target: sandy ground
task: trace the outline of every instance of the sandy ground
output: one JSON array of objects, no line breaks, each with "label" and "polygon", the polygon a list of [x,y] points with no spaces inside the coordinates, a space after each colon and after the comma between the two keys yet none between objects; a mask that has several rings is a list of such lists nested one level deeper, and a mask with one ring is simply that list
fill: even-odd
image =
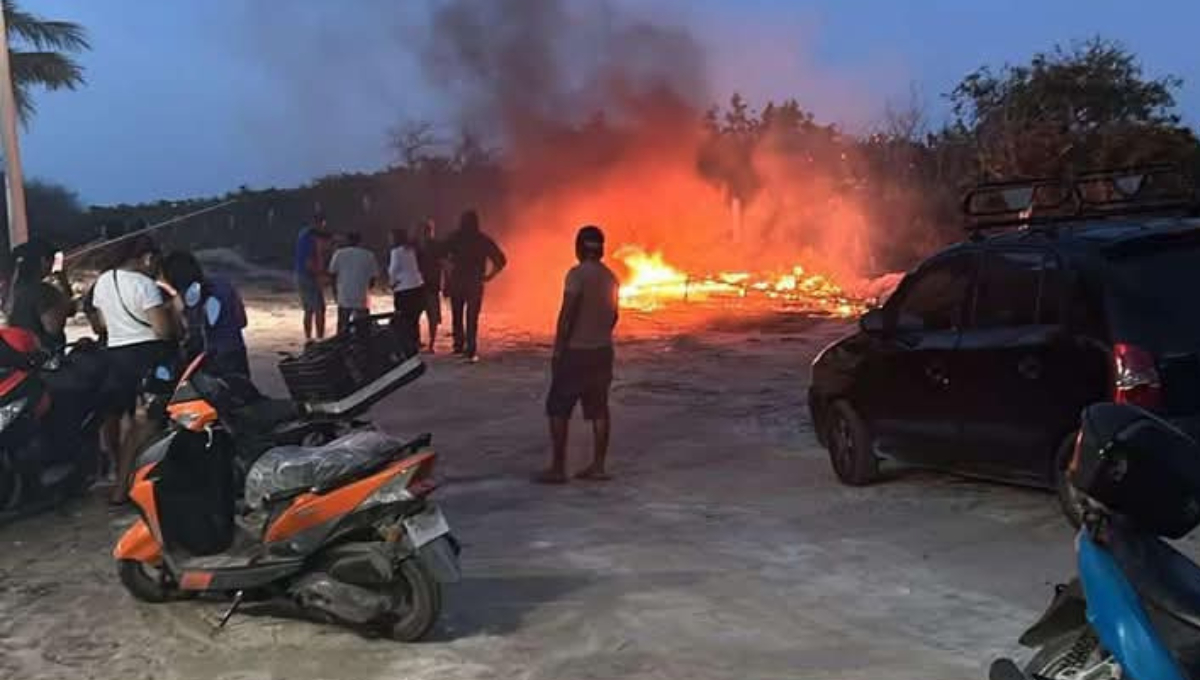
[{"label": "sandy ground", "polygon": [[[839,486],[811,430],[804,405],[809,363],[821,346],[847,330],[844,322],[798,318],[710,325],[681,332],[667,321],[628,321],[638,331],[621,342],[614,400],[613,483],[544,488],[526,481],[546,460],[542,401],[547,382],[547,338],[503,331],[503,317],[492,315],[482,364],[467,367],[442,354],[431,359],[427,376],[378,405],[373,415],[383,427],[401,436],[431,430],[441,457],[441,502],[464,546],[465,581],[449,590],[443,620],[433,640],[416,646],[369,640],[332,626],[241,615],[214,637],[209,626],[222,609],[215,603],[136,604],[119,586],[109,552],[115,538],[132,520],[128,514],[112,515],[95,499],[0,529],[0,678],[219,678],[224,679],[393,678],[693,678],[963,679],[983,677],[990,658],[1014,650],[1014,641],[1071,569],[1071,534],[1046,493],[909,472],[869,489]],[[294,348],[295,313],[259,308],[250,334],[260,383],[278,392],[274,352]],[[587,433],[576,428],[574,466],[586,463]]]}]

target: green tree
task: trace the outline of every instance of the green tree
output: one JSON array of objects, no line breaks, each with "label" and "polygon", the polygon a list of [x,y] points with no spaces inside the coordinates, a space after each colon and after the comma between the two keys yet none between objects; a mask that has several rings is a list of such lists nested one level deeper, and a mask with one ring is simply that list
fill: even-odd
[{"label": "green tree", "polygon": [[978,173],[985,177],[1003,177],[1053,175],[1105,165],[1161,161],[1191,162],[1196,152],[1196,137],[1179,123],[1174,94],[1183,84],[1177,76],[1147,77],[1135,55],[1118,43],[1098,38],[1066,48],[1058,47],[1048,53],[1037,53],[1027,65],[1005,66],[997,72],[985,66],[966,76],[948,96],[957,119],[956,127],[970,132]]},{"label": "green tree", "polygon": [[36,111],[30,91],[35,85],[49,90],[75,89],[84,84],[83,69],[73,56],[90,48],[84,29],[76,23],[44,19],[21,9],[14,0],[3,0],[2,6],[7,26],[14,94],[21,121],[27,123]]}]

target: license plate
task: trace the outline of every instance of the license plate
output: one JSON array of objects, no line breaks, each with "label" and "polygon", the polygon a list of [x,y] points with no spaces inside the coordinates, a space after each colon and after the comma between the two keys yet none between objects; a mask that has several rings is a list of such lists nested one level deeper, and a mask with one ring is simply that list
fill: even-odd
[{"label": "license plate", "polygon": [[406,518],[403,523],[409,538],[414,548],[419,548],[448,533],[450,529],[446,520],[439,508],[432,507],[419,514]]}]

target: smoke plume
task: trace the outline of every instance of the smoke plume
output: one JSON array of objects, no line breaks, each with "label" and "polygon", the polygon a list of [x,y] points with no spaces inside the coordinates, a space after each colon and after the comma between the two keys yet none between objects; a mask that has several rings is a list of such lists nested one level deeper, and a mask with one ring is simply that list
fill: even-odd
[{"label": "smoke plume", "polygon": [[611,3],[570,3],[563,0],[452,0],[436,8],[422,58],[431,83],[455,101],[459,124],[495,142],[502,150],[506,175],[506,202],[484,215],[485,229],[497,234],[510,256],[511,272],[498,279],[497,292],[511,303],[516,298],[532,322],[550,323],[562,272],[573,262],[573,232],[584,223],[600,224],[608,234],[609,250],[628,243],[663,252],[668,260],[690,270],[706,272],[790,267],[802,261],[848,277],[863,267],[868,251],[865,221],[857,206],[839,197],[829,172],[781,151],[768,139],[756,149],[750,163],[758,188],[744,206],[734,200],[730,185],[702,172],[705,143],[711,138],[704,124],[704,108],[714,100],[707,86],[705,53],[698,41],[683,27],[657,24],[624,12]]}]

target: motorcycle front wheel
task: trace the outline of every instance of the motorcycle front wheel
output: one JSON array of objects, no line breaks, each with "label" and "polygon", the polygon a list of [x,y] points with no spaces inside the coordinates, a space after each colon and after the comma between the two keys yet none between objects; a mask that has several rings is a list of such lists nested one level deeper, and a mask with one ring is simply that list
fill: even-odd
[{"label": "motorcycle front wheel", "polygon": [[118,574],[121,582],[134,598],[142,602],[155,603],[161,603],[170,600],[174,591],[170,588],[164,580],[161,567],[156,567],[134,560],[123,559],[118,561]]},{"label": "motorcycle front wheel", "polygon": [[393,613],[388,623],[388,633],[392,639],[402,642],[415,642],[425,637],[433,627],[440,615],[442,604],[442,595],[440,585],[427,567],[417,557],[404,561],[396,568],[396,579],[390,584],[395,602]]},{"label": "motorcycle front wheel", "polygon": [[1047,642],[1034,656],[1026,666],[1025,673],[1028,677],[1040,680],[1074,680],[1081,677],[1099,680],[1117,679],[1121,677],[1120,669],[1113,663],[1110,655],[1101,647],[1093,631],[1088,627],[1083,627]]}]

